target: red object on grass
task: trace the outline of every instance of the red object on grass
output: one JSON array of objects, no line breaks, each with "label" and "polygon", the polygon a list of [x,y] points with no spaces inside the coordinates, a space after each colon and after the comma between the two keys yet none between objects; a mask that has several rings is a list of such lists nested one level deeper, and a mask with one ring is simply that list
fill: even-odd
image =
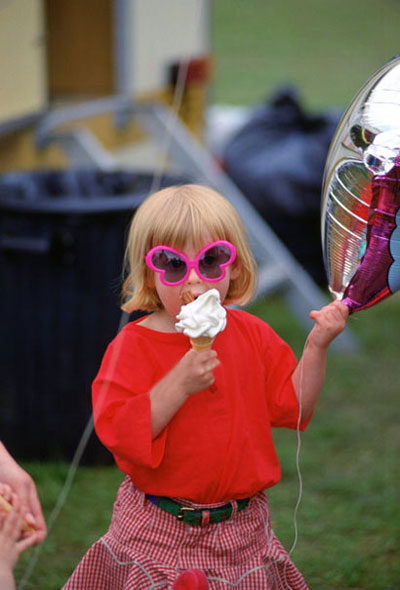
[{"label": "red object on grass", "polygon": [[199,570],[192,569],[194,570],[188,570],[182,573],[176,580],[173,585],[173,590],[208,590],[209,586],[205,574]]}]

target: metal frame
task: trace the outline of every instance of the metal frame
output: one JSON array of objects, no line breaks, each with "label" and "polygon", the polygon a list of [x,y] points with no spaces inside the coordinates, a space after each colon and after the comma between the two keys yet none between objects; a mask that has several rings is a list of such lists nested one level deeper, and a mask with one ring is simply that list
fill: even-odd
[{"label": "metal frame", "polygon": [[[309,315],[310,309],[318,309],[327,303],[327,299],[307,273],[271,229],[267,223],[226,174],[220,169],[211,155],[190,133],[172,110],[164,105],[152,103],[136,103],[124,95],[92,101],[50,113],[43,119],[36,132],[37,147],[41,148],[53,141],[58,142],[68,155],[72,165],[90,165],[103,170],[113,170],[118,164],[112,156],[85,127],[62,132],[58,130],[60,126],[108,112],[116,115],[116,125],[125,125],[133,116],[156,142],[168,138],[168,153],[179,170],[190,176],[194,181],[212,186],[230,200],[237,210],[247,229],[250,243],[259,266],[257,298],[276,292],[281,292],[293,313],[308,331],[312,324]],[[338,350],[355,351],[358,347],[354,337],[347,328],[333,344]]]}]

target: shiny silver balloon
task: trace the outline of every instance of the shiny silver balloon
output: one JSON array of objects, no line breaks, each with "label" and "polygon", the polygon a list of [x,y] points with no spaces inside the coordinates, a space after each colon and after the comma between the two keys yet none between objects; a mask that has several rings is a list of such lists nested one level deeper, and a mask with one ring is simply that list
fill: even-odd
[{"label": "shiny silver balloon", "polygon": [[360,90],[343,116],[332,142],[326,164],[323,184],[321,225],[324,261],[330,290],[334,296],[348,305],[351,312],[369,307],[400,288],[400,56],[393,59],[376,72]]}]

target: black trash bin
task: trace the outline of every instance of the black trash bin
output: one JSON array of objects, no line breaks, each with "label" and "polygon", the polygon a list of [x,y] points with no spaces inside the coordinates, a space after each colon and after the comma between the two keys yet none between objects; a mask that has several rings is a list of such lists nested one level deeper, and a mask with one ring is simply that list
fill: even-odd
[{"label": "black trash bin", "polygon": [[[0,262],[1,284],[0,292],[1,314],[0,367],[0,437],[12,454],[20,460],[72,458],[91,412],[91,383],[98,369],[106,346],[117,332],[121,316],[119,305],[123,256],[128,225],[134,211],[151,190],[152,176],[148,173],[120,171],[72,170],[10,173],[0,177]],[[82,459],[87,463],[105,463],[111,457],[93,434]],[[184,179],[171,176],[161,178],[161,187],[183,183]]]}]

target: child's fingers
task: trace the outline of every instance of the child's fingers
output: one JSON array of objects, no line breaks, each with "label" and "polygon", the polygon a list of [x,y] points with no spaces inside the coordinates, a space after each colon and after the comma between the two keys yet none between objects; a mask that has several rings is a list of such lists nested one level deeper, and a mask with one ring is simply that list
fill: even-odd
[{"label": "child's fingers", "polygon": [[196,357],[197,359],[201,358],[202,359],[216,358],[217,356],[217,352],[213,349],[208,350],[199,352],[194,350],[195,349],[190,349],[186,354],[187,356],[191,356],[194,360]]},{"label": "child's fingers", "polygon": [[197,393],[205,389],[213,384],[215,380],[213,372],[220,363],[218,359],[216,351],[212,350],[202,352],[198,352],[194,350],[191,350],[186,353],[181,362],[181,366],[184,376],[185,388],[189,394]]},{"label": "child's fingers", "polygon": [[1,484],[0,491],[0,511],[8,513],[12,507],[17,510],[19,507],[19,500],[17,495],[8,484]]},{"label": "child's fingers", "polygon": [[220,361],[218,359],[214,359],[210,361],[204,363],[204,367],[206,371],[212,371],[217,367],[220,365]]},{"label": "child's fingers", "polygon": [[[43,541],[47,534],[47,529],[37,491],[35,486],[31,485],[29,493],[29,504],[30,508],[27,513],[26,517],[28,524],[32,526],[40,535],[40,541]],[[32,520],[29,520],[30,516],[32,516]]]},{"label": "child's fingers", "polygon": [[24,516],[25,520],[28,525],[33,528],[36,528],[36,520],[34,516],[29,512],[28,512],[24,514]]},{"label": "child's fingers", "polygon": [[349,315],[349,307],[343,303],[337,300],[335,300],[327,306],[326,306],[328,311],[334,315],[343,319],[347,319]]},{"label": "child's fingers", "polygon": [[20,538],[23,520],[20,514],[14,510],[11,510],[6,516],[4,520],[2,531],[5,536],[12,539],[13,541],[17,541]]},{"label": "child's fingers", "polygon": [[312,310],[309,315],[310,319],[317,320],[321,317],[331,319],[343,320],[347,320],[349,313],[349,307],[339,301],[333,301],[333,302],[323,307],[319,310]]},{"label": "child's fingers", "polygon": [[[19,506],[18,499],[14,493],[12,493],[11,503],[7,501],[4,497],[0,495],[0,511],[7,514],[8,513],[15,512],[19,514],[22,519],[22,525],[21,527],[23,532],[31,533],[35,532],[35,520],[33,516],[29,513],[27,513],[27,509],[23,506]],[[27,514],[28,518],[25,518]]]},{"label": "child's fingers", "polygon": [[209,376],[220,363],[221,362],[217,359],[212,359],[208,360],[201,361],[198,363],[197,368],[197,374],[200,376]]},{"label": "child's fingers", "polygon": [[10,502],[12,494],[12,488],[7,484],[0,482],[0,495],[4,497],[8,502]]},{"label": "child's fingers", "polygon": [[4,497],[1,494],[0,496],[0,507],[1,511],[6,512],[6,513],[10,512],[12,507],[10,502]]},{"label": "child's fingers", "polygon": [[40,543],[42,539],[40,537],[39,533],[34,533],[20,539],[16,544],[17,549],[18,553],[20,553],[24,551],[28,548],[39,544]]},{"label": "child's fingers", "polygon": [[215,369],[220,363],[216,352],[212,350],[203,352],[197,352],[192,350],[187,353],[187,357],[194,371],[201,374],[207,371],[211,371]]},{"label": "child's fingers", "polygon": [[337,337],[345,328],[347,320],[349,314],[349,310],[347,306],[338,301],[334,301],[328,305],[323,307],[319,310],[312,310],[310,313],[310,318],[315,320],[315,324],[310,334],[314,343],[324,347],[329,346],[333,339]]}]

